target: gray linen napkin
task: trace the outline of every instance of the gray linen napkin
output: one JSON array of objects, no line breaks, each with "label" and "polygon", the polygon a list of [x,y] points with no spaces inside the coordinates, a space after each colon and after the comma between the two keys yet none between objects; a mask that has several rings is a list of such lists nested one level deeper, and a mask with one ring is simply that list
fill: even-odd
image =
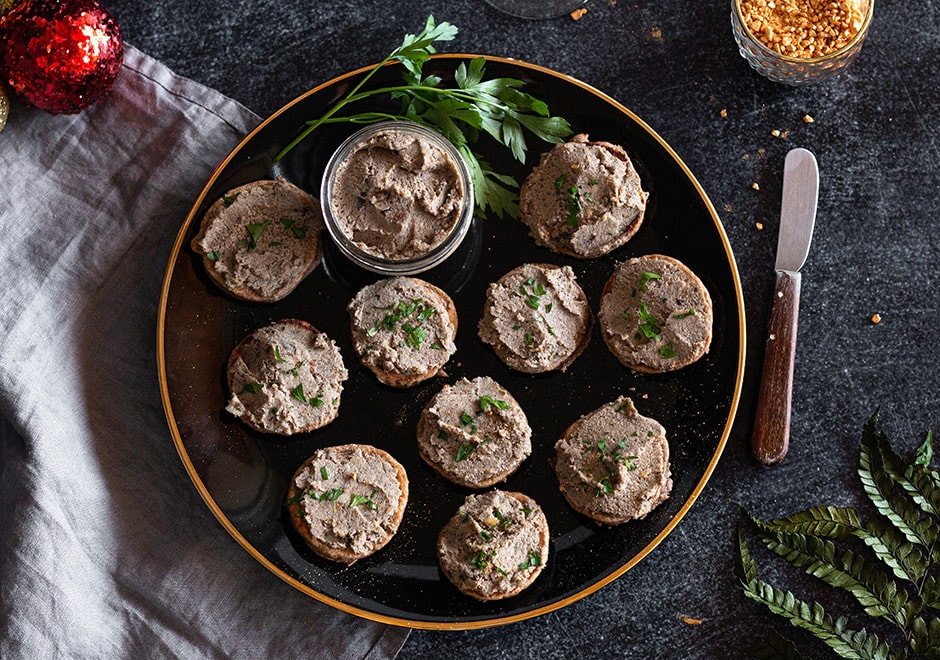
[{"label": "gray linen napkin", "polygon": [[149,57],[128,46],[124,68],[106,102],[75,116],[53,117],[15,104],[0,142],[0,410],[0,657],[285,657],[377,658],[394,657],[408,633],[338,612],[294,590],[256,563],[222,528],[201,501],[178,459],[162,410],[156,374],[155,323],[160,288],[172,242],[190,206],[214,166],[258,121],[258,117],[232,100],[173,73]]}]

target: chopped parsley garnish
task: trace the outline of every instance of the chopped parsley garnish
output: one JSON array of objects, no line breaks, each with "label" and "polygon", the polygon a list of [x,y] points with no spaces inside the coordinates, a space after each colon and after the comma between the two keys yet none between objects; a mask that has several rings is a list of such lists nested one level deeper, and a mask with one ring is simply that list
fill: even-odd
[{"label": "chopped parsley garnish", "polygon": [[350,499],[349,506],[350,508],[363,505],[372,510],[378,510],[377,504],[371,499],[379,492],[377,489],[372,492],[370,496],[361,496],[353,494],[350,495]]},{"label": "chopped parsley garnish", "polygon": [[237,192],[232,195],[223,195],[222,199],[224,207],[227,208],[233,205],[239,196],[240,196],[241,192]]},{"label": "chopped parsley garnish", "polygon": [[483,541],[489,542],[493,539],[492,534],[488,531],[484,529],[485,530],[480,530],[479,535],[485,540]]},{"label": "chopped parsley garnish", "polygon": [[527,306],[534,310],[539,310],[539,300],[537,296],[533,295],[526,296],[525,302]]},{"label": "chopped parsley garnish", "polygon": [[299,239],[305,238],[307,233],[307,228],[304,226],[297,226],[292,219],[284,217],[279,220],[286,230],[290,230],[295,237]]},{"label": "chopped parsley garnish", "polygon": [[470,561],[476,568],[481,569],[485,568],[487,566],[492,555],[484,550],[481,550],[476,553],[470,557]]},{"label": "chopped parsley garnish", "polygon": [[691,308],[686,312],[673,315],[673,318],[677,319],[681,319],[696,315],[696,310],[693,308]]},{"label": "chopped parsley garnish", "polygon": [[290,391],[290,396],[299,402],[308,404],[315,407],[319,407],[324,405],[324,400],[319,397],[307,397],[304,392],[302,382]]},{"label": "chopped parsley garnish", "polygon": [[445,431],[441,430],[438,435],[439,439],[443,440],[444,442],[449,441],[449,436]]},{"label": "chopped parsley garnish", "polygon": [[324,492],[318,496],[315,494],[311,494],[312,498],[319,501],[334,501],[338,499],[344,493],[344,489],[334,488]]},{"label": "chopped parsley garnish", "polygon": [[335,501],[344,493],[343,489],[335,488],[326,491],[318,495],[317,493],[312,490],[306,490],[291,498],[284,503],[287,505],[291,505],[297,503],[305,496],[309,497],[315,501]]},{"label": "chopped parsley garnish", "polygon": [[639,287],[641,291],[646,292],[647,290],[647,285],[649,281],[662,279],[662,276],[658,274],[650,272],[644,272]]},{"label": "chopped parsley garnish", "polygon": [[532,509],[526,506],[525,505],[522,509],[522,510],[525,516],[527,517],[532,513]]},{"label": "chopped parsley garnish", "polygon": [[273,345],[273,353],[276,360],[282,362],[286,362],[287,360],[282,357],[279,350],[279,347],[275,345],[274,347]]},{"label": "chopped parsley garnish", "polygon": [[534,338],[532,334],[527,332],[524,336],[524,339],[527,344],[534,344],[535,342]]},{"label": "chopped parsley garnish", "polygon": [[308,402],[303,390],[303,385],[302,383],[293,388],[290,392],[290,396],[296,400],[306,404]]},{"label": "chopped parsley garnish", "polygon": [[263,389],[263,384],[255,382],[249,382],[244,385],[240,393],[257,393]]},{"label": "chopped parsley garnish", "polygon": [[435,342],[431,344],[431,348],[437,350],[443,350],[443,345],[439,342]]},{"label": "chopped parsley garnish", "polygon": [[599,489],[601,493],[605,495],[609,495],[614,492],[614,488],[609,475],[601,479],[599,483]]},{"label": "chopped parsley garnish", "polygon": [[249,235],[249,239],[243,239],[237,244],[241,247],[246,247],[250,250],[255,248],[265,228],[271,223],[267,220],[261,223],[250,223],[246,225],[246,229]]},{"label": "chopped parsley garnish", "polygon": [[666,359],[673,358],[677,356],[677,354],[673,347],[672,343],[667,343],[659,348],[658,352],[662,358]]},{"label": "chopped parsley garnish", "polygon": [[471,435],[475,434],[477,430],[476,421],[474,417],[464,410],[460,412],[459,419],[460,425],[469,427],[468,431]]},{"label": "chopped parsley garnish", "polygon": [[304,496],[311,493],[308,491],[302,491],[294,496],[286,500],[284,504],[288,506],[298,503]]},{"label": "chopped parsley garnish", "polygon": [[576,228],[579,226],[579,216],[583,209],[583,205],[581,201],[581,196],[578,188],[575,184],[569,187],[567,194],[567,208],[568,214],[566,222],[568,226]]},{"label": "chopped parsley garnish", "polygon": [[216,261],[222,257],[222,253],[219,251],[212,251],[205,253],[206,258],[211,261]]},{"label": "chopped parsley garnish", "polygon": [[504,529],[512,524],[512,520],[505,517],[499,509],[494,507],[492,511],[494,515],[498,521],[498,526],[500,529]]},{"label": "chopped parsley garnish", "polygon": [[555,186],[556,190],[560,192],[564,187],[565,183],[565,180],[563,175],[557,178],[555,182]]},{"label": "chopped parsley garnish", "polygon": [[427,335],[427,331],[419,326],[414,326],[406,323],[401,325],[405,335],[406,343],[416,350],[420,350],[422,341],[426,339]]},{"label": "chopped parsley garnish", "polygon": [[300,361],[291,369],[285,370],[285,374],[296,376],[298,376],[298,369],[305,364],[305,361]]},{"label": "chopped parsley garnish", "polygon": [[641,321],[639,325],[640,330],[646,338],[659,340],[661,331],[661,322],[650,314],[647,309],[645,304],[641,302],[639,313]]},{"label": "chopped parsley garnish", "polygon": [[479,398],[480,411],[485,413],[489,411],[491,407],[495,407],[496,409],[503,410],[508,409],[509,405],[506,401],[495,399],[487,395],[484,395]]},{"label": "chopped parsley garnish", "polygon": [[550,313],[551,312],[553,307],[553,303],[549,302],[550,303],[547,303],[545,307],[545,311],[546,313]]},{"label": "chopped parsley garnish", "polygon": [[[381,329],[388,331],[394,331],[397,325],[402,323],[402,328],[405,334],[405,343],[416,350],[420,350],[422,342],[427,338],[427,330],[420,327],[420,323],[429,319],[435,314],[435,308],[425,304],[422,299],[414,299],[409,303],[401,301],[395,305],[384,307],[376,307],[375,309],[388,311],[380,322],[366,330],[367,336],[373,336]],[[416,314],[417,324],[413,325],[402,321],[411,317]],[[437,341],[436,344],[438,348],[443,348]]]},{"label": "chopped parsley garnish", "polygon": [[324,480],[328,480],[328,474],[326,466],[321,466],[320,471],[321,478]]},{"label": "chopped parsley garnish", "polygon": [[541,556],[538,552],[531,550],[528,554],[526,561],[519,563],[518,570],[526,570],[530,568],[534,568],[540,566],[542,562],[541,560]]},{"label": "chopped parsley garnish", "polygon": [[456,453],[455,462],[460,462],[467,459],[473,452],[476,446],[471,443],[468,443],[460,445]]}]

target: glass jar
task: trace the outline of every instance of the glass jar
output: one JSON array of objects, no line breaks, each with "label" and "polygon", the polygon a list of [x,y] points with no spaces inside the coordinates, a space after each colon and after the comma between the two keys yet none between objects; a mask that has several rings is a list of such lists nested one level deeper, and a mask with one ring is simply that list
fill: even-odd
[{"label": "glass jar", "polygon": [[855,0],[862,17],[861,23],[853,37],[843,46],[824,55],[810,58],[798,58],[784,55],[766,46],[751,30],[745,21],[740,0],[732,0],[731,21],[734,36],[739,48],[740,53],[753,69],[773,81],[793,85],[801,85],[823,80],[834,76],[848,65],[859,53],[871,23],[875,0]]},{"label": "glass jar", "polygon": [[[453,254],[466,235],[473,219],[474,195],[469,169],[457,149],[438,132],[419,124],[406,121],[386,121],[369,125],[353,134],[338,147],[327,163],[321,185],[320,197],[325,226],[331,238],[340,251],[355,264],[372,272],[388,276],[417,274],[437,266]],[[382,134],[400,134],[404,139],[413,138],[426,144],[422,148],[439,151],[453,166],[454,179],[452,183],[459,196],[459,209],[454,213],[455,219],[450,226],[442,229],[425,251],[401,256],[383,253],[381,246],[368,244],[380,231],[369,231],[369,217],[380,219],[385,237],[394,236],[387,231],[396,226],[396,217],[382,217],[382,211],[358,193],[351,195],[338,190],[336,183],[345,176],[342,171],[351,157],[377,139],[389,139]],[[399,200],[406,206],[413,190],[404,190],[400,185],[376,191],[375,198],[383,200],[379,206],[396,204]],[[355,201],[355,208],[342,208],[343,197]],[[410,232],[413,227],[401,222],[401,232]],[[358,222],[360,226],[350,227],[350,222]],[[388,200],[388,196],[397,196],[401,199]],[[381,168],[383,164],[378,162],[373,167]]]}]

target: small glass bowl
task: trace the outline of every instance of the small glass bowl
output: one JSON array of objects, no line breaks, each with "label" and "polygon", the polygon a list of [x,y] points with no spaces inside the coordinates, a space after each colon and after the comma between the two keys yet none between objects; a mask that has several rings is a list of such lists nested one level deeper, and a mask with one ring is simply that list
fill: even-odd
[{"label": "small glass bowl", "polygon": [[872,20],[874,8],[874,0],[857,0],[864,14],[862,23],[857,32],[846,45],[828,54],[814,58],[796,58],[783,55],[767,47],[751,31],[746,24],[742,15],[741,0],[732,0],[731,20],[733,33],[741,55],[751,67],[770,80],[791,85],[803,85],[827,79],[837,74],[851,62],[860,51]]},{"label": "small glass bowl", "polygon": [[[325,225],[328,233],[339,250],[355,264],[372,272],[388,276],[411,275],[426,271],[441,264],[457,249],[467,234],[473,220],[474,206],[474,194],[470,172],[464,160],[456,148],[437,131],[413,122],[394,120],[371,124],[351,135],[337,148],[327,163],[321,185],[320,200]],[[429,251],[412,258],[398,260],[379,257],[364,250],[345,234],[337,219],[332,205],[334,184],[338,168],[358,144],[379,133],[388,131],[399,132],[416,136],[427,140],[445,152],[455,164],[463,192],[458,218],[445,238]]]}]

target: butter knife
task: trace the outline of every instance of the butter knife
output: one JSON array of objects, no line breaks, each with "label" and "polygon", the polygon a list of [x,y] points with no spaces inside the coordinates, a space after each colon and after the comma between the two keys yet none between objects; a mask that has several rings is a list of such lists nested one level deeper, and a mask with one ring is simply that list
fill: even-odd
[{"label": "butter knife", "polygon": [[762,464],[771,465],[781,462],[788,450],[801,277],[800,270],[809,252],[817,208],[819,177],[817,162],[813,154],[806,149],[798,148],[790,151],[785,158],[780,222],[775,269],[776,277],[773,302],[768,322],[763,369],[760,381],[752,440],[752,453]]}]

